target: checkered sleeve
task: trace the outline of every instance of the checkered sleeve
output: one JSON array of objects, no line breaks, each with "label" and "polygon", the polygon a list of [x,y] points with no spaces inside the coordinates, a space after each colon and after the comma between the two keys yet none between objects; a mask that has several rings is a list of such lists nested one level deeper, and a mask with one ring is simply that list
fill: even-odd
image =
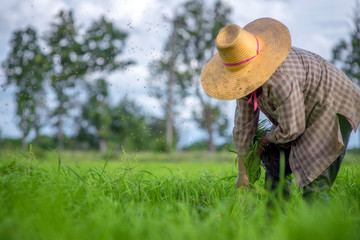
[{"label": "checkered sleeve", "polygon": [[291,79],[291,76],[285,74],[285,75],[278,76],[278,80],[270,94],[271,101],[273,102],[276,111],[274,111],[278,125],[271,131],[267,135],[270,142],[277,144],[281,144],[288,143],[296,139],[304,132],[306,124],[305,109],[303,93],[300,85],[296,79]]},{"label": "checkered sleeve", "polygon": [[233,136],[235,145],[237,149],[238,155],[240,157],[246,156],[249,151],[249,144],[251,139],[256,132],[259,118],[259,108],[254,112],[254,107],[252,103],[248,103],[245,99],[237,99],[236,102],[236,106],[234,123]]}]

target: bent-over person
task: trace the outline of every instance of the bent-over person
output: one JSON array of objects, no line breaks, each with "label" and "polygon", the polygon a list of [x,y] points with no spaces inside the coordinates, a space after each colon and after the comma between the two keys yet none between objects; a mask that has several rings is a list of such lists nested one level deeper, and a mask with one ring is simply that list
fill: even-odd
[{"label": "bent-over person", "polygon": [[351,131],[356,130],[360,122],[360,91],[343,72],[317,54],[291,46],[291,38],[288,29],[279,21],[269,18],[263,18],[253,21],[242,28],[234,24],[224,27],[218,34],[216,38],[216,45],[218,52],[206,65],[203,69],[201,77],[201,83],[204,90],[210,96],[220,100],[236,100],[236,105],[233,135],[238,154],[238,175],[235,186],[250,188],[243,158],[250,152],[249,143],[256,132],[259,119],[259,111],[263,112],[275,127],[261,140],[257,151],[260,155],[265,169],[265,182],[274,190],[279,180],[280,153],[284,151],[285,161],[285,176],[293,174],[298,185],[303,188],[303,197],[318,195],[323,198],[328,198],[328,193],[337,175],[345,153]]}]

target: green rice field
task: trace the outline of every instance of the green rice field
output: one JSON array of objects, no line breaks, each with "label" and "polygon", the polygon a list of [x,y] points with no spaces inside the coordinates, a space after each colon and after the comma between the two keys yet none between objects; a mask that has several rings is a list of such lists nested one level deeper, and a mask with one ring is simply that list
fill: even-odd
[{"label": "green rice field", "polygon": [[236,167],[233,153],[225,152],[213,154],[202,152],[170,153],[133,153],[119,152],[106,155],[95,152],[42,152],[30,151],[23,154],[10,152],[0,153],[0,239],[8,240],[15,239],[50,239],[175,239],[265,239],[270,240],[295,239],[335,239],[359,239],[360,233],[360,154],[348,151],[331,193],[331,200],[327,203],[316,201],[309,204],[302,199],[301,192],[294,181],[291,186],[292,190],[289,201],[276,197],[263,189],[263,175],[251,191],[241,189],[235,191]]}]

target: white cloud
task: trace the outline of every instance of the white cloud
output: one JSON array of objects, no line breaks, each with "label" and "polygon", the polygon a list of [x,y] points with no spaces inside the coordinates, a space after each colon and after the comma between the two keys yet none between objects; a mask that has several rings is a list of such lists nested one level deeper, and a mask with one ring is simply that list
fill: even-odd
[{"label": "white cloud", "polygon": [[48,25],[49,21],[59,10],[67,6],[62,0],[56,1],[36,0],[26,1],[17,0],[13,1],[7,1],[9,5],[4,9],[3,5],[2,7],[1,16],[6,21],[1,24],[4,26],[0,27],[5,30],[9,35],[9,32],[15,29],[29,25],[31,25],[39,29],[44,30]]}]

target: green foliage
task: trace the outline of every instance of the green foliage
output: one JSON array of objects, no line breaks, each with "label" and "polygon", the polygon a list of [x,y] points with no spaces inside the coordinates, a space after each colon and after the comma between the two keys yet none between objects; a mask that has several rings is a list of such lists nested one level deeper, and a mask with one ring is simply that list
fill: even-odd
[{"label": "green foliage", "polygon": [[184,151],[197,151],[201,150],[204,151],[208,149],[208,142],[206,141],[198,141],[190,145],[183,148]]},{"label": "green foliage", "polygon": [[207,129],[209,123],[217,123],[212,127],[214,131],[218,133],[219,136],[226,136],[226,130],[228,126],[228,120],[227,116],[225,116],[221,110],[222,109],[221,105],[212,105],[204,102],[204,106],[203,111],[199,112],[195,111],[193,111],[193,117],[195,121],[200,127],[202,129]]},{"label": "green foliage", "polygon": [[37,137],[32,141],[33,146],[36,146],[42,149],[48,150],[51,149],[56,149],[57,147],[57,143],[56,138],[49,136],[45,135],[41,135]]},{"label": "green foliage", "polygon": [[[208,141],[206,140],[199,140],[201,141],[197,141],[189,145],[182,148],[183,151],[207,151],[208,149]],[[225,144],[216,145],[216,152],[218,152],[227,151],[228,147],[228,145],[227,143],[223,143]]]},{"label": "green foliage", "polygon": [[[114,135],[119,133],[113,130],[113,123],[117,121],[117,112],[122,111],[110,106],[109,99],[108,84],[104,78],[99,78],[92,83],[88,82],[86,86],[88,97],[81,109],[82,114],[79,120],[80,124],[78,135],[78,139],[90,143],[90,145],[97,143],[102,152],[106,150],[107,141],[114,141],[120,138]],[[110,72],[124,68],[135,63],[131,60],[119,60],[119,55],[123,54],[127,33],[115,27],[113,23],[108,21],[105,17],[101,17],[98,21],[94,21],[87,31],[81,48],[87,65],[87,74],[98,72]],[[119,141],[123,144],[121,140]]]},{"label": "green foliage", "polygon": [[123,98],[118,105],[113,108],[110,114],[111,118],[110,128],[112,133],[112,139],[115,139],[118,144],[126,149],[137,150],[142,150],[146,149],[149,145],[149,132],[145,121],[145,117],[141,114],[142,110],[135,102],[130,100],[126,98]]},{"label": "green foliage", "polygon": [[21,139],[15,139],[5,138],[1,138],[0,141],[0,150],[4,151],[8,150],[9,151],[16,151],[21,149],[22,147],[22,143]]},{"label": "green foliage", "polygon": [[131,60],[121,61],[117,58],[123,53],[125,46],[125,42],[128,35],[127,33],[115,27],[113,23],[109,21],[103,16],[98,20],[93,22],[87,31],[85,36],[84,43],[81,48],[85,56],[87,67],[87,71],[91,73],[97,71],[106,71],[108,72],[120,69],[124,69],[127,65],[128,66],[135,63]]},{"label": "green foliage", "polygon": [[[51,85],[56,95],[58,105],[54,111],[53,116],[57,118],[58,138],[59,149],[63,149],[63,131],[64,119],[79,100],[77,98],[79,89],[79,85],[85,77],[89,78],[95,72],[109,72],[121,69],[135,63],[130,60],[120,60],[119,55],[123,53],[127,33],[115,27],[113,23],[102,17],[98,20],[94,21],[83,36],[79,35],[80,28],[76,26],[72,11],[60,11],[52,25],[52,29],[46,36],[47,43],[50,49],[49,59],[52,63],[52,67],[50,72],[51,78]],[[106,102],[108,96],[106,79],[101,79],[96,82],[93,87],[89,82],[85,89],[88,90],[89,98],[82,109],[82,118],[78,121],[84,121],[84,125],[95,129],[95,137],[99,138],[101,142],[110,136],[109,127],[110,121],[108,104]],[[107,147],[105,143],[100,146],[102,150]],[[100,126],[103,121],[104,125]],[[80,132],[84,130],[83,127]]]},{"label": "green foliage", "polygon": [[346,74],[348,76],[356,83],[360,86],[360,5],[357,1],[357,5],[354,9],[353,22],[354,28],[350,36],[350,41],[343,40],[345,39],[340,40],[338,44],[333,48],[332,53],[332,63],[339,64],[341,68]]},{"label": "green foliage", "polygon": [[210,151],[215,151],[215,147],[213,141],[215,134],[222,135],[228,124],[226,118],[221,110],[224,109],[224,105],[218,101],[215,102],[201,90],[199,82],[201,71],[205,65],[216,52],[215,43],[216,36],[220,29],[230,23],[229,17],[231,10],[228,6],[221,1],[216,1],[213,6],[209,7],[205,4],[203,0],[197,0],[195,1],[188,1],[183,4],[179,11],[177,18],[182,20],[177,29],[178,34],[177,38],[178,42],[179,55],[178,60],[187,63],[183,71],[184,75],[189,77],[188,86],[186,90],[191,96],[196,98],[199,103],[193,113],[194,120],[198,123],[199,127],[205,130],[208,134],[208,147]]},{"label": "green foliage", "polygon": [[[250,185],[254,187],[255,182],[260,179],[261,173],[261,160],[259,155],[257,151],[259,144],[262,139],[271,129],[269,126],[269,121],[267,120],[261,120],[258,125],[256,134],[253,136],[249,143],[249,146],[250,150],[247,155],[243,157],[245,163]],[[229,145],[226,150],[228,151],[236,154],[236,158],[235,162],[237,163],[238,155],[237,151],[231,149]]]},{"label": "green foliage", "polygon": [[[164,53],[161,58],[154,61],[149,67],[151,74],[150,85],[154,95],[159,98],[163,106],[168,106],[169,101],[173,101],[175,111],[174,118],[176,118],[177,109],[184,104],[186,98],[197,99],[196,108],[192,109],[194,113],[193,118],[198,124],[200,128],[206,130],[209,136],[208,141],[208,148],[212,151],[216,150],[213,141],[215,134],[222,135],[228,123],[222,111],[223,107],[218,101],[215,103],[199,89],[199,82],[201,70],[206,63],[215,54],[215,38],[220,29],[229,23],[229,18],[231,10],[228,6],[221,1],[217,1],[210,7],[202,0],[184,2],[176,8],[175,15],[171,21],[172,25],[172,35],[166,43],[164,47]],[[170,87],[170,78],[172,73],[174,84]],[[169,98],[169,94],[173,94],[173,98]],[[173,68],[173,72],[169,71]]]},{"label": "green foliage", "polygon": [[168,152],[175,148],[175,145],[177,141],[177,133],[175,129],[174,128],[173,141],[173,146],[169,146],[166,142],[165,136],[164,134],[166,130],[166,120],[153,117],[151,117],[146,119],[147,129],[148,127],[149,139],[148,137],[149,145],[149,150],[152,150],[156,152]]},{"label": "green foliage", "polygon": [[[164,129],[152,129],[153,122],[148,120],[143,116],[141,107],[131,100],[127,98],[122,98],[117,106],[110,106],[108,99],[108,88],[106,82],[101,79],[95,82],[95,85],[88,85],[90,94],[87,101],[87,104],[82,107],[82,115],[79,119],[79,129],[75,138],[75,141],[79,141],[85,149],[89,148],[96,149],[100,149],[102,153],[107,149],[106,145],[113,144],[118,148],[123,147],[130,151],[137,150],[141,150],[158,149],[154,146],[158,144],[156,132],[159,131],[164,131]],[[101,144],[107,144],[104,146]]]},{"label": "green foliage", "polygon": [[[342,168],[332,190],[332,197],[328,206],[316,201],[310,206],[301,198],[299,189],[293,184],[290,200],[273,199],[273,195],[263,190],[262,181],[252,191],[240,190],[235,192],[233,186],[236,170],[228,154],[227,161],[213,162],[205,155],[185,158],[183,163],[173,163],[158,159],[154,156],[145,162],[139,162],[137,158],[123,152],[120,157],[112,161],[96,160],[91,162],[84,159],[92,159],[94,154],[73,155],[69,158],[54,154],[40,164],[31,153],[21,156],[16,155],[10,156],[0,162],[0,236],[4,239],[172,239],[277,239],[305,239],[309,238],[333,240],[342,239],[356,240],[360,234],[359,223],[360,206],[359,155],[356,164]],[[268,202],[271,198],[275,204],[269,209]]]},{"label": "green foliage", "polygon": [[244,159],[245,164],[247,169],[247,173],[249,180],[250,185],[253,186],[258,179],[259,181],[259,179],[261,175],[261,160],[259,155],[257,151],[259,144],[262,139],[266,134],[268,132],[271,130],[268,126],[269,122],[268,120],[263,120],[259,122],[256,134],[254,135],[249,144],[250,144],[250,151]]},{"label": "green foliage", "polygon": [[36,31],[31,27],[25,28],[27,29],[15,31],[13,34],[11,42],[11,49],[7,59],[3,62],[2,66],[5,72],[6,80],[6,85],[12,85],[16,87],[15,93],[16,99],[16,114],[19,119],[18,125],[21,132],[22,132],[23,148],[25,147],[25,140],[31,130],[34,130],[36,135],[38,135],[41,120],[40,115],[40,110],[44,105],[43,99],[45,94],[43,84],[45,79],[45,74],[49,67],[46,58],[39,45]]},{"label": "green foliage", "polygon": [[62,9],[56,17],[55,21],[51,25],[51,30],[46,35],[45,39],[50,51],[48,58],[52,65],[52,66],[49,72],[51,81],[51,86],[56,96],[57,105],[52,114],[56,121],[55,125],[58,131],[58,141],[59,149],[63,150],[63,131],[65,118],[70,110],[70,109],[74,108],[74,103],[76,102],[74,90],[80,80],[86,72],[86,63],[83,61],[82,56],[81,45],[78,39],[79,37],[78,29],[74,20],[72,11],[63,11]]},{"label": "green foliage", "polygon": [[339,65],[346,75],[355,83],[360,87],[360,3],[357,1],[356,7],[354,9],[353,20],[353,24],[354,28],[350,35],[350,40],[348,41],[341,39],[338,44],[333,47],[332,52],[332,62]]},{"label": "green foliage", "polygon": [[93,84],[89,83],[87,85],[88,99],[87,97],[86,103],[82,106],[80,122],[79,136],[79,140],[86,134],[93,137],[97,138],[99,144],[99,148],[102,152],[106,150],[106,145],[105,141],[110,138],[111,132],[110,126],[111,122],[111,112],[112,110],[109,104],[108,83],[103,79],[97,79]]},{"label": "green foliage", "polygon": [[[166,127],[166,120],[153,117],[145,117],[143,113],[143,109],[133,101],[123,97],[118,106],[113,107],[110,114],[111,118],[111,131],[112,135],[111,137],[112,141],[130,151],[138,151],[151,150],[155,151],[166,152],[170,150],[168,145],[166,143],[164,134]],[[175,130],[174,135],[175,141],[177,136],[177,132]]]},{"label": "green foliage", "polygon": [[[79,33],[81,29],[75,22],[72,11],[61,10],[56,16],[44,38],[43,48],[48,50],[46,54],[41,51],[36,32],[33,28],[29,27],[24,30],[14,31],[11,43],[11,50],[7,58],[2,65],[5,71],[7,80],[6,85],[14,85],[16,89],[17,114],[19,118],[19,127],[23,134],[23,150],[26,146],[25,141],[31,130],[35,130],[35,139],[38,138],[40,129],[44,125],[39,116],[47,115],[49,121],[55,119],[54,125],[57,129],[57,149],[63,150],[65,138],[63,131],[65,120],[70,119],[70,111],[79,106],[79,92],[86,90],[89,96],[82,109],[82,119],[74,119],[84,124],[79,131],[83,135],[79,138],[84,138],[89,131],[86,127],[95,129],[95,137],[101,140],[110,138],[110,107],[107,102],[108,98],[106,79],[97,80],[95,84],[88,83],[86,87],[82,89],[80,84],[85,77],[90,78],[94,72],[109,72],[121,69],[135,63],[131,60],[123,60],[118,57],[123,53],[126,40],[128,36],[126,32],[119,29],[111,22],[102,16],[98,21],[94,21],[81,37]],[[57,98],[56,107],[52,110],[44,101],[46,97],[44,87],[45,80],[50,82],[51,89]],[[42,147],[44,143],[39,143]]]}]

